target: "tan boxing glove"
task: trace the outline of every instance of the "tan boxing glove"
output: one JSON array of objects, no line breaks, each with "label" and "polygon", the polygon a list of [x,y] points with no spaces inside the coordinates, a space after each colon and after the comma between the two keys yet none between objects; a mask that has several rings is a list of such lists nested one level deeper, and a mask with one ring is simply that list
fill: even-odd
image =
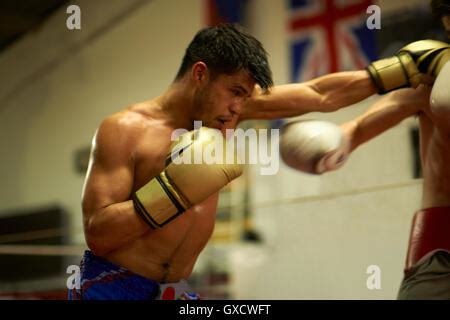
[{"label": "tan boxing glove", "polygon": [[172,153],[166,167],[161,173],[135,192],[132,198],[135,209],[152,228],[160,228],[171,221],[191,207],[203,201],[242,174],[243,166],[239,163],[236,148],[228,148],[226,142],[219,130],[204,127],[181,135],[177,141],[172,144]]},{"label": "tan boxing glove", "polygon": [[444,65],[450,59],[450,45],[444,42],[433,40],[422,40],[411,43],[399,50],[398,54],[392,57],[376,61],[370,64],[367,69],[374,83],[377,87],[380,93],[385,93],[399,88],[408,87],[412,87],[416,88],[420,84],[427,84],[431,86]]}]

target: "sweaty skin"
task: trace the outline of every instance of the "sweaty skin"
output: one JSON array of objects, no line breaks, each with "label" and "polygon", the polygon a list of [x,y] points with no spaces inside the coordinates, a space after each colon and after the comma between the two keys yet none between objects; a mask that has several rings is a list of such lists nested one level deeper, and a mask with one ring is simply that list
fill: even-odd
[{"label": "sweaty skin", "polygon": [[239,121],[250,119],[272,119],[303,114],[312,111],[330,112],[357,102],[375,93],[376,89],[365,71],[345,72],[325,76],[308,82],[274,87],[267,93],[263,93],[246,71],[241,71],[233,75],[221,75],[213,81],[208,81],[208,73],[203,64],[198,63],[182,81],[172,84],[168,91],[158,98],[131,106],[103,120],[94,137],[91,158],[84,187],[82,204],[85,235],[88,246],[94,253],[147,278],[162,282],[175,282],[189,277],[199,254],[207,243],[213,231],[219,194],[214,194],[202,203],[191,208],[161,229],[151,229],[134,211],[130,195],[161,172],[171,143],[170,138],[173,130],[180,128],[192,129],[193,120],[203,120],[203,125],[223,130],[236,127]]}]

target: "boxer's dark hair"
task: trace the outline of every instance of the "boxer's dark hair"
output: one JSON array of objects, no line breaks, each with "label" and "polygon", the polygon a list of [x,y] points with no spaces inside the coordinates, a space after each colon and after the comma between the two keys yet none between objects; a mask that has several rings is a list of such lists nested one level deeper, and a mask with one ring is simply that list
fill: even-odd
[{"label": "boxer's dark hair", "polygon": [[450,15],[450,0],[431,0],[430,5],[433,17],[438,20],[439,20],[444,16]]},{"label": "boxer's dark hair", "polygon": [[267,53],[260,42],[241,27],[234,24],[221,24],[217,26],[204,28],[197,33],[187,48],[175,80],[179,80],[192,66],[196,62],[201,61],[205,63],[210,71],[213,78],[221,74],[232,74],[242,69],[246,70],[254,79],[257,84],[265,91],[273,85],[272,74],[267,58]]}]

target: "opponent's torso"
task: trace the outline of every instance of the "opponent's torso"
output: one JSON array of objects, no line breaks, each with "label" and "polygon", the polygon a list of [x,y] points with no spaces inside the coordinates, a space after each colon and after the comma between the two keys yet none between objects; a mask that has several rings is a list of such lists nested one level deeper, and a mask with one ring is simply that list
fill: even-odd
[{"label": "opponent's torso", "polygon": [[422,208],[426,208],[444,206],[450,206],[450,125],[447,121],[432,114],[428,107],[419,115],[420,125],[421,159],[423,175],[423,185]]},{"label": "opponent's torso", "polygon": [[[218,197],[217,193],[205,201],[188,210],[161,229],[149,229],[147,233],[105,256],[110,261],[151,279],[161,282],[176,282],[182,279],[186,279],[191,273],[197,258],[211,236],[214,226]],[[133,193],[161,172],[164,168],[164,162],[169,151],[171,142],[170,138],[173,128],[169,128],[158,122],[150,122],[140,140],[136,142],[136,147],[134,155],[135,170],[134,174]],[[154,154],[158,155],[156,159]]]}]

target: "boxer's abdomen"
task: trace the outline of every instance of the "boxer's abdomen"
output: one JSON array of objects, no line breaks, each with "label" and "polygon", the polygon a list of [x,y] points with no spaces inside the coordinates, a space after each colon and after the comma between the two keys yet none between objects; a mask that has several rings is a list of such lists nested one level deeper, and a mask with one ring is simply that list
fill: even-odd
[{"label": "boxer's abdomen", "polygon": [[161,282],[176,282],[182,279],[187,279],[192,271],[197,257],[208,241],[213,231],[217,206],[218,195],[215,194],[202,203],[187,211],[162,228],[155,230],[151,230],[142,237],[107,255],[105,258],[112,262],[150,279]]}]

